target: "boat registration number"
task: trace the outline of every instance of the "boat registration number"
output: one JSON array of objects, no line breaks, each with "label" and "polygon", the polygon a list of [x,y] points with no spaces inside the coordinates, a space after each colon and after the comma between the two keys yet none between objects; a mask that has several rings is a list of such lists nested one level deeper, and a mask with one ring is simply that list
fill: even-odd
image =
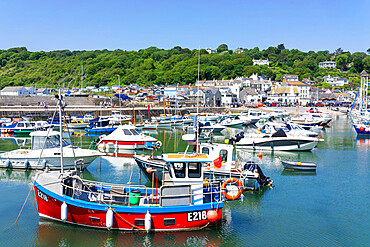
[{"label": "boat registration number", "polygon": [[193,212],[188,212],[187,215],[187,221],[190,222],[195,221],[206,220],[207,218],[207,212],[205,211],[197,211]]},{"label": "boat registration number", "polygon": [[39,190],[38,191],[38,197],[39,197],[45,201],[48,202],[48,199],[46,195]]}]

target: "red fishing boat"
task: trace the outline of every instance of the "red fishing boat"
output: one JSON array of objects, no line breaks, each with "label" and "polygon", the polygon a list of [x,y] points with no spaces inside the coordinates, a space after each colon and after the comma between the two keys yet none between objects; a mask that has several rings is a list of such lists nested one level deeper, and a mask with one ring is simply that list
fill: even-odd
[{"label": "red fishing boat", "polygon": [[[35,195],[39,217],[82,226],[110,229],[125,230],[165,231],[199,229],[221,223],[223,202],[219,184],[208,183],[204,186],[203,179],[203,163],[211,161],[203,157],[173,154],[165,154],[163,159],[168,163],[167,169],[163,171],[163,179],[161,188],[149,188],[142,186],[138,186],[101,183],[81,179],[75,171],[62,172],[58,171],[44,172],[37,174],[34,180]],[[153,178],[157,176],[153,172]]]}]

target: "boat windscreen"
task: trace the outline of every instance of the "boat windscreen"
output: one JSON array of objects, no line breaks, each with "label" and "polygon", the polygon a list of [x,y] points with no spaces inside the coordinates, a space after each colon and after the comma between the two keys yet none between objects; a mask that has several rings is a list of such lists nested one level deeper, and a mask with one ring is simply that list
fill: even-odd
[{"label": "boat windscreen", "polygon": [[139,133],[134,129],[129,130],[131,131],[133,135],[139,135]]},{"label": "boat windscreen", "polygon": [[[32,149],[42,149],[42,148],[46,149],[51,148],[55,148],[60,147],[60,144],[59,135],[57,136],[51,136],[47,137],[43,136],[34,136],[32,140]],[[71,145],[67,142],[67,141],[63,140],[63,147]],[[46,138],[46,142],[45,142],[45,138]],[[45,144],[45,146],[44,147],[44,142]]]}]

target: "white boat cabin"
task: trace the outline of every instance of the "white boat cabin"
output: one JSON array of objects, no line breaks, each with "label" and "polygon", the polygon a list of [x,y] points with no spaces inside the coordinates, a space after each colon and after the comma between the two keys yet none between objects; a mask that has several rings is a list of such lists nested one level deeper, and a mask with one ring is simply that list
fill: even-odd
[{"label": "white boat cabin", "polygon": [[[60,147],[60,136],[59,132],[53,131],[35,131],[31,133],[30,132],[31,140],[31,150],[42,149],[56,148]],[[69,146],[71,144],[67,142],[67,141],[63,139],[63,147]]]}]

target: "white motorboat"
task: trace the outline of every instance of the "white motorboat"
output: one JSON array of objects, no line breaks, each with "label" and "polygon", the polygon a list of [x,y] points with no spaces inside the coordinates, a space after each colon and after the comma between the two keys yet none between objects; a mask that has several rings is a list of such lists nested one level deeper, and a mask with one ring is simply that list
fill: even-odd
[{"label": "white motorboat", "polygon": [[226,118],[220,121],[219,124],[220,124],[226,127],[242,127],[244,123],[244,121],[239,119],[237,115],[235,118]]},{"label": "white motorboat", "polygon": [[199,115],[199,120],[200,122],[205,121],[205,122],[210,121],[217,121],[217,120],[219,117],[220,116],[215,114],[209,113],[205,113],[207,114],[203,114]]},{"label": "white motorboat", "polygon": [[109,152],[110,149],[116,149],[114,150],[123,149],[142,149],[146,147],[145,145],[150,145],[157,142],[157,139],[151,136],[145,135],[138,130],[135,126],[131,125],[122,125],[117,127],[117,129],[110,134],[101,138],[97,146],[98,146],[99,150]]},{"label": "white motorboat", "polygon": [[204,126],[201,126],[201,129],[204,131],[211,132],[215,133],[220,132],[226,128],[225,126],[217,123],[215,123],[207,122],[202,125]]},{"label": "white motorboat", "polygon": [[296,136],[290,135],[281,129],[272,134],[270,133],[252,133],[246,134],[242,132],[228,140],[230,144],[235,144],[236,147],[255,151],[261,150],[262,151],[309,151],[316,147],[319,141],[323,141],[324,140],[312,137],[302,136]]},{"label": "white motorboat", "polygon": [[[32,169],[43,169],[47,168],[53,170],[60,169],[60,136],[59,132],[53,131],[35,131],[30,134],[31,138],[31,149],[18,149],[0,154],[0,167],[7,168]],[[63,150],[64,164],[65,168],[75,168],[75,160],[81,160],[84,167],[86,167],[99,156],[104,155],[104,154],[94,150],[83,149],[70,145],[67,141],[63,141]]]},{"label": "white motorboat", "polygon": [[158,128],[158,124],[156,123],[146,122],[146,124],[145,122],[141,128],[144,130],[156,130]]},{"label": "white motorboat", "polygon": [[312,131],[310,131],[305,129],[301,126],[293,122],[281,123],[276,122],[272,122],[266,124],[258,130],[262,133],[267,133],[271,134],[276,132],[277,130],[281,129],[285,131],[287,133],[292,136],[300,136],[317,137],[319,133]]}]

